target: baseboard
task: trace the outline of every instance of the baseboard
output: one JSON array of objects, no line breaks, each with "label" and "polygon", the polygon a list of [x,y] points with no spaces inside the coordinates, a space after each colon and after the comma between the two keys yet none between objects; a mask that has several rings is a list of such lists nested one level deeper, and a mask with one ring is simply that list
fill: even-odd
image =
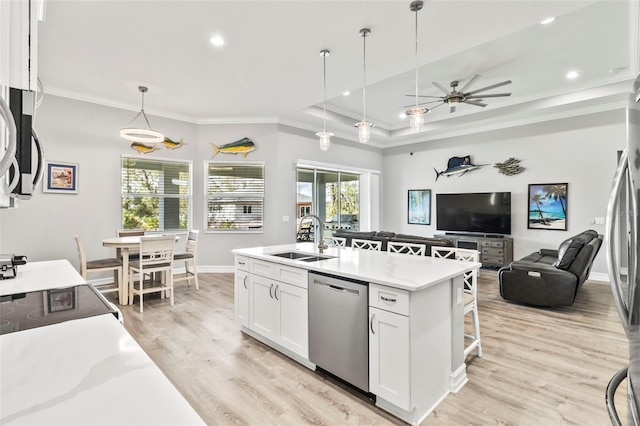
[{"label": "baseboard", "polygon": [[592,281],[596,281],[609,283],[610,281],[608,273],[591,272],[588,277],[588,280]]}]

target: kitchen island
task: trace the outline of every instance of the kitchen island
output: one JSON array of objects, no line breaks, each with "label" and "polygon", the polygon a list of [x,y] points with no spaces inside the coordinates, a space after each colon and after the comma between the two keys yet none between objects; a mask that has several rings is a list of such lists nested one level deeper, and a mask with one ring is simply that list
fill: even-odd
[{"label": "kitchen island", "polygon": [[313,296],[309,289],[309,273],[368,283],[368,323],[355,325],[368,328],[369,393],[375,396],[377,406],[411,424],[418,424],[451,392],[457,392],[467,381],[464,357],[463,273],[479,268],[482,264],[331,246],[322,253],[311,243],[293,244],[232,250],[235,255],[235,310],[243,332],[261,341],[311,369],[316,368],[309,355],[309,330],[316,324],[310,324],[309,305]]}]

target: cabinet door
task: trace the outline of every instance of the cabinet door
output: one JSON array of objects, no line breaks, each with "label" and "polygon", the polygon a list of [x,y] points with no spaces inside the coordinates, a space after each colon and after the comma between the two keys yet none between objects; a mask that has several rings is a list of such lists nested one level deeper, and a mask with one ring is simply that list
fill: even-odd
[{"label": "cabinet door", "polygon": [[370,306],[369,311],[369,364],[370,392],[387,401],[407,411],[412,411],[410,388],[411,384],[410,377],[410,326],[409,317],[384,311]]},{"label": "cabinet door", "polygon": [[308,356],[308,291],[299,287],[279,282],[276,282],[277,287],[275,291],[275,296],[279,303],[278,316],[277,343],[303,357],[307,360]]},{"label": "cabinet door", "polygon": [[235,292],[234,296],[235,308],[235,313],[241,325],[249,327],[249,286],[250,284],[249,279],[249,275],[247,272],[236,270],[235,273]]},{"label": "cabinet door", "polygon": [[273,280],[251,274],[250,277],[251,294],[250,303],[250,329],[274,341],[276,334],[277,306],[277,302],[273,294],[275,287]]}]

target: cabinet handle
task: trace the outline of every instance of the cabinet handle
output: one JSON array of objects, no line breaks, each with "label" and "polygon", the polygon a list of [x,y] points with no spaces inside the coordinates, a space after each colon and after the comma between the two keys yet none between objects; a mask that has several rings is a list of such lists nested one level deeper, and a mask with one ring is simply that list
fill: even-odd
[{"label": "cabinet handle", "polygon": [[381,295],[380,298],[385,302],[390,303],[394,303],[398,300],[395,298],[388,298],[384,296]]},{"label": "cabinet handle", "polygon": [[275,289],[274,290],[274,295],[276,300],[279,300],[278,296],[279,286],[280,285],[276,285]]},{"label": "cabinet handle", "polygon": [[248,276],[246,274],[243,280],[243,284],[245,289],[248,289],[246,282]]},{"label": "cabinet handle", "polygon": [[244,266],[245,264],[245,262],[243,261],[238,261],[238,264]]},{"label": "cabinet handle", "polygon": [[370,324],[370,329],[373,335],[374,333],[375,335],[375,332],[373,326],[373,322],[375,318],[375,313],[373,313],[371,317]]},{"label": "cabinet handle", "polygon": [[269,289],[270,293],[270,298],[274,299],[273,298],[273,296],[272,292],[273,288],[273,282],[270,286],[270,291]]}]

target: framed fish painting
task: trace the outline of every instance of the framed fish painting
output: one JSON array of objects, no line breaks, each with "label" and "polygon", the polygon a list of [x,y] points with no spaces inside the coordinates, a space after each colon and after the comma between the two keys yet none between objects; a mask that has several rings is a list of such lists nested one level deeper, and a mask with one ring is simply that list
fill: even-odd
[{"label": "framed fish painting", "polygon": [[431,205],[431,189],[423,189],[421,190],[408,190],[408,223],[411,224],[430,225]]},{"label": "framed fish painting", "polygon": [[43,192],[57,193],[78,194],[78,164],[70,163],[47,162],[45,168]]},{"label": "framed fish painting", "polygon": [[542,229],[567,231],[568,183],[552,183],[550,184],[528,184],[528,229]]}]

